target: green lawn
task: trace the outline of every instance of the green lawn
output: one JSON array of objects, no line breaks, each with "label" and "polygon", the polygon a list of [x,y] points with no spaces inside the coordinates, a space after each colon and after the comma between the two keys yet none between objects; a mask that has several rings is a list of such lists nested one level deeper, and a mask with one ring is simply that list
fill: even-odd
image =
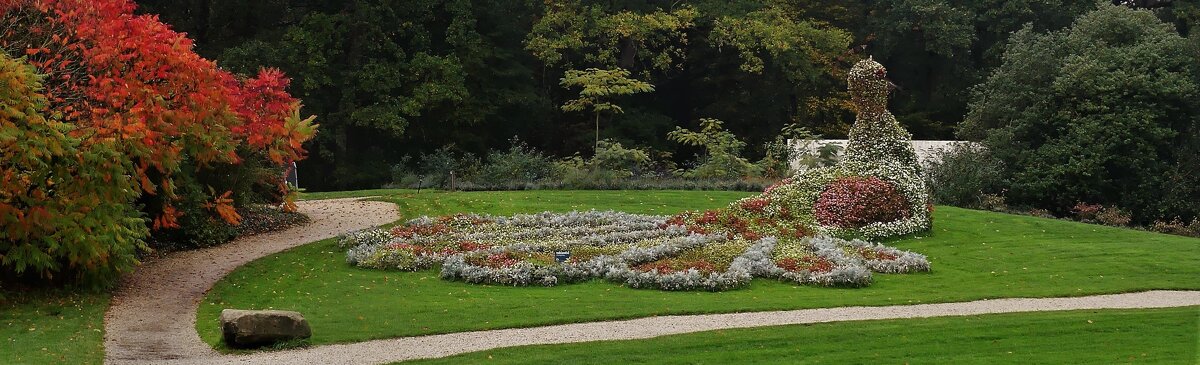
[{"label": "green lawn", "polygon": [[109,293],[73,294],[54,292],[44,292],[29,294],[6,292],[3,296],[12,301],[6,302],[0,301],[0,353],[0,364],[99,364],[103,362],[103,316],[109,302]]},{"label": "green lawn", "polygon": [[752,328],[667,336],[645,340],[595,342],[563,345],[527,346],[484,351],[441,359],[407,362],[403,364],[616,364],[639,363],[674,364],[1085,364],[1197,364],[1200,344],[1200,307],[1144,310],[1075,311],[833,323]]},{"label": "green lawn", "polygon": [[[772,280],[755,280],[750,288],[722,293],[633,290],[602,281],[548,288],[516,288],[476,285],[439,280],[436,271],[405,273],[357,269],[344,263],[344,253],[327,240],[261,259],[241,268],[216,285],[201,304],[196,323],[202,339],[219,347],[216,319],[223,308],[300,310],[314,326],[313,344],[323,344],[405,336],[675,314],[757,311],[859,305],[880,305],[964,301],[988,298],[1073,296],[1161,289],[1200,289],[1200,240],[1196,239],[1039,218],[939,207],[935,215],[935,232],[891,243],[896,247],[929,255],[934,270],[928,274],[877,275],[874,285],[860,289],[799,287]],[[639,213],[673,213],[681,210],[719,207],[749,193],[732,192],[618,191],[606,192],[548,191],[526,192],[420,193],[401,191],[384,199],[398,203],[405,217],[470,212],[499,214],[580,209],[613,209]]]}]

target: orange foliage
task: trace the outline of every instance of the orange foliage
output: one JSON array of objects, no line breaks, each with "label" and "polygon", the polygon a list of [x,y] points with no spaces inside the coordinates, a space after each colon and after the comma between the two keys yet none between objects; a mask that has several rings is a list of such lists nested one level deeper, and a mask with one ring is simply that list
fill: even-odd
[{"label": "orange foliage", "polygon": [[[0,0],[0,47],[11,55],[22,55],[44,75],[48,109],[76,127],[70,134],[88,141],[114,141],[135,164],[137,188],[148,194],[165,193],[168,198],[174,198],[172,178],[187,155],[201,165],[240,162],[236,147],[243,145],[265,152],[270,160],[280,165],[305,158],[302,143],[314,136],[316,125],[299,115],[300,103],[285,91],[290,81],[277,69],[264,69],[255,77],[243,80],[217,67],[215,63],[194,53],[192,41],[159,21],[155,15],[134,15],[135,4],[129,0]],[[229,194],[212,197],[217,214],[228,222],[238,221]],[[178,214],[167,198],[154,220],[154,228],[173,227]]]}]

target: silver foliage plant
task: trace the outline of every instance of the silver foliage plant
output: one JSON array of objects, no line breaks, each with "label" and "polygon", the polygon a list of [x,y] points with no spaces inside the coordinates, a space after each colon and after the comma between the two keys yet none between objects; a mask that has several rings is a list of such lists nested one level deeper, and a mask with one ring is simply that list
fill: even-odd
[{"label": "silver foliage plant", "polygon": [[[338,238],[338,246],[347,249],[347,262],[361,267],[409,271],[427,269],[441,264],[441,278],[472,283],[512,286],[549,286],[599,279],[620,283],[632,288],[721,291],[746,287],[754,277],[774,278],[806,285],[859,287],[871,284],[873,273],[903,273],[929,271],[930,265],[925,256],[862,240],[847,240],[826,236],[791,239],[785,245],[825,259],[834,266],[829,271],[785,270],[776,264],[780,239],[767,237],[753,242],[726,267],[714,272],[702,272],[694,268],[664,273],[635,269],[639,265],[673,257],[711,245],[731,241],[727,236],[690,233],[684,226],[666,224],[666,217],[612,212],[589,211],[583,212],[527,214],[508,217],[466,215],[438,218],[423,217],[408,221],[404,227],[430,228],[440,224],[453,228],[448,232],[428,235],[417,233],[404,237],[396,237],[387,231],[375,228],[349,233]],[[582,251],[589,248],[606,252],[581,260],[547,263],[520,261],[512,265],[496,267],[471,264],[468,256],[484,257],[503,253],[552,255],[556,251]],[[491,246],[477,250],[453,253],[403,250],[397,247],[427,246],[460,241],[490,242]],[[862,249],[879,253],[874,259],[853,255]]]}]

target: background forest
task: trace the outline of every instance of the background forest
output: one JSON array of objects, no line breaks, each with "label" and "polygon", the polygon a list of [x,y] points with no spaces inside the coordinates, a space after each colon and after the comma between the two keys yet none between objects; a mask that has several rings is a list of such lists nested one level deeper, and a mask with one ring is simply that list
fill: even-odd
[{"label": "background forest", "polygon": [[[695,178],[731,170],[736,175],[771,175],[773,151],[785,137],[844,137],[854,117],[845,96],[844,73],[854,61],[870,56],[887,66],[896,88],[889,108],[917,139],[965,139],[1017,146],[1028,152],[998,150],[962,165],[994,167],[994,176],[977,168],[965,174],[979,178],[963,198],[941,194],[940,203],[979,206],[981,193],[1010,197],[1009,202],[1066,213],[1083,201],[1125,206],[1150,218],[1194,217],[1198,191],[1175,189],[1172,206],[1151,202],[1156,189],[1198,181],[1196,169],[1186,167],[1197,140],[1197,108],[1184,100],[1195,96],[1198,37],[1192,33],[1200,14],[1197,1],[891,0],[867,1],[751,0],[711,1],[403,0],[261,0],[139,0],[140,12],[154,14],[197,41],[197,52],[236,73],[248,74],[263,66],[278,67],[294,79],[290,91],[305,102],[305,114],[315,114],[322,126],[299,169],[303,187],[313,191],[373,188],[387,184],[436,186],[451,183],[445,171],[474,176],[519,169],[531,182],[574,160],[575,166],[623,165],[625,174],[575,176],[584,182],[657,171],[659,175]],[[1131,142],[1126,138],[1105,146],[1064,146],[1049,140],[1063,126],[1052,123],[1005,129],[1019,123],[1002,118],[1015,107],[1044,112],[1026,120],[1048,120],[1055,109],[1036,100],[1007,100],[1000,96],[1022,85],[1048,91],[1054,85],[1029,82],[1063,70],[1070,57],[1102,57],[1094,72],[1178,74],[1187,85],[1162,83],[1125,93],[1099,94],[1132,85],[1136,78],[1108,81],[1080,99],[1104,100],[1111,109],[1134,110],[1118,104],[1151,96],[1153,113],[1138,115],[1165,130],[1131,128],[1126,132],[1152,136]],[[1095,18],[1095,29],[1125,25],[1169,31],[1157,46],[1139,50],[1116,43],[1110,55],[1070,53],[1068,45],[1104,44],[1104,35],[1084,34],[1057,45],[1047,38],[1065,37],[1084,15],[1105,8],[1146,9]],[[1083,149],[1104,155],[1131,148],[1158,165],[1140,169],[1144,161],[1058,161]],[[1009,49],[1055,48],[1059,63],[1027,63]],[[1096,107],[1060,105],[1067,122],[1092,120]],[[1141,33],[1127,29],[1134,45],[1149,42]],[[1092,138],[1082,129],[1069,139],[1077,144]],[[1071,96],[1049,92],[1040,95],[1048,100]],[[1123,179],[1136,174],[1161,176],[1153,179]],[[1117,195],[1138,190],[1129,200]],[[1076,168],[1044,169],[1074,163]],[[1165,53],[1178,55],[1159,64]]]}]

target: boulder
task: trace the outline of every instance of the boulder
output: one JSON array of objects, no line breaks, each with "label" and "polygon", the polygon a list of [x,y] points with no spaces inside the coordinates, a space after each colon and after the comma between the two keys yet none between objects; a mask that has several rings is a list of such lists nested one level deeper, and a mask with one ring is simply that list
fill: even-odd
[{"label": "boulder", "polygon": [[264,310],[244,310],[226,309],[221,312],[220,321],[225,343],[231,347],[240,348],[250,348],[270,345],[280,342],[311,338],[311,330],[307,321],[300,313],[292,311]]}]

